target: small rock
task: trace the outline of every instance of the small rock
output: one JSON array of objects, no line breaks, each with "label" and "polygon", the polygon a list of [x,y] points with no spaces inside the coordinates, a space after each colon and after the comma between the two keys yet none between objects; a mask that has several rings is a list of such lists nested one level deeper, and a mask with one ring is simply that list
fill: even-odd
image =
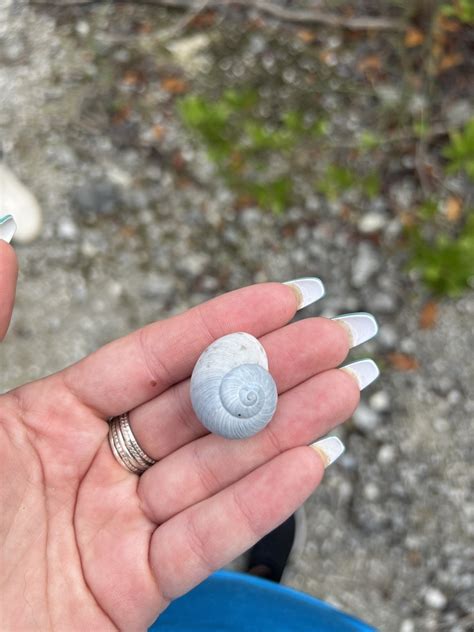
[{"label": "small rock", "polygon": [[78,229],[76,225],[73,220],[67,217],[64,217],[59,220],[57,231],[59,238],[66,241],[72,241],[76,239],[78,235]]},{"label": "small rock", "polygon": [[393,326],[383,324],[379,331],[377,340],[381,346],[387,349],[393,349],[397,345],[399,337],[397,331]]},{"label": "small rock", "polygon": [[376,484],[370,482],[370,483],[366,484],[363,491],[364,495],[367,500],[372,501],[376,500],[379,497],[380,493],[380,491]]},{"label": "small rock", "polygon": [[396,454],[395,449],[392,445],[386,444],[381,447],[377,455],[377,460],[379,464],[384,465],[388,465],[392,463],[395,459]]},{"label": "small rock", "polygon": [[449,393],[447,397],[447,400],[449,404],[454,405],[458,403],[462,400],[462,396],[460,392],[458,390],[454,389],[449,392]]},{"label": "small rock", "polygon": [[175,283],[172,278],[156,273],[150,273],[143,282],[142,291],[142,297],[149,299],[162,299],[167,298],[172,294],[175,289]]},{"label": "small rock", "polygon": [[401,99],[402,95],[401,90],[397,87],[391,84],[379,84],[376,89],[377,95],[381,101],[385,106],[392,107],[398,105]]},{"label": "small rock", "polygon": [[76,33],[82,37],[86,37],[90,32],[90,27],[89,23],[84,20],[78,20],[75,26]]},{"label": "small rock", "polygon": [[392,313],[396,310],[397,306],[397,300],[393,294],[387,294],[379,292],[374,294],[371,301],[371,307],[375,312],[388,313]]},{"label": "small rock", "polygon": [[447,597],[438,589],[433,587],[429,587],[426,592],[424,598],[425,602],[427,606],[433,609],[440,610],[444,609],[447,604]]},{"label": "small rock", "polygon": [[210,44],[210,37],[206,34],[200,33],[191,36],[176,40],[167,45],[168,49],[176,59],[181,66],[189,73],[198,72],[205,70],[207,66],[207,57],[203,54]]},{"label": "small rock", "polygon": [[14,218],[17,225],[17,229],[14,239],[20,243],[29,243],[38,237],[41,231],[42,225],[42,211],[36,199],[32,194],[16,177],[5,165],[0,164],[0,185],[1,215],[6,215],[11,214]]},{"label": "small rock", "polygon": [[409,619],[404,619],[406,620],[403,620],[400,627],[399,632],[415,632],[415,624],[413,620]]},{"label": "small rock", "polygon": [[389,195],[393,199],[396,206],[397,207],[403,210],[408,210],[412,207],[417,189],[413,180],[411,179],[406,179],[397,182],[390,187]]},{"label": "small rock", "polygon": [[400,343],[400,350],[404,353],[409,354],[413,354],[416,350],[417,346],[415,341],[412,339],[407,337],[403,339]]},{"label": "small rock", "polygon": [[105,181],[94,181],[79,187],[72,193],[72,204],[80,213],[92,215],[111,215],[119,211],[123,203],[120,188],[111,182]]},{"label": "small rock", "polygon": [[359,288],[363,286],[375,273],[380,267],[381,263],[379,255],[373,246],[367,242],[361,242],[359,245],[356,257],[352,269],[352,283],[354,287]]},{"label": "small rock", "polygon": [[205,269],[209,262],[209,256],[204,253],[195,252],[188,255],[182,258],[181,259],[178,265],[178,268],[193,277],[197,276],[202,273]]},{"label": "small rock", "polygon": [[390,397],[386,391],[381,390],[376,392],[369,398],[369,402],[370,406],[374,411],[379,412],[384,412],[390,409]]},{"label": "small rock", "polygon": [[472,115],[472,106],[471,102],[467,99],[463,99],[455,102],[451,105],[447,107],[446,114],[450,127],[458,127],[463,125],[468,122]]},{"label": "small rock", "polygon": [[356,410],[353,415],[353,421],[355,426],[359,429],[366,432],[370,432],[374,430],[378,425],[380,421],[380,418],[378,414],[363,402],[362,402]]},{"label": "small rock", "polygon": [[387,220],[382,214],[374,212],[369,212],[362,216],[358,222],[358,226],[359,232],[364,234],[368,234],[376,232],[380,230],[386,226]]}]

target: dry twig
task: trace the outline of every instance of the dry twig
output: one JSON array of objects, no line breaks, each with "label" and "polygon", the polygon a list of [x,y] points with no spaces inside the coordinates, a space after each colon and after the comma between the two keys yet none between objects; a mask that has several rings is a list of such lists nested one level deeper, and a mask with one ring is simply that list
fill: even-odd
[{"label": "dry twig", "polygon": [[[303,24],[318,24],[355,31],[368,30],[385,30],[398,31],[405,30],[405,26],[402,21],[390,18],[365,16],[353,17],[345,17],[315,9],[290,9],[266,0],[210,0],[206,3],[206,8],[215,9],[232,6],[255,10],[283,21]],[[192,15],[194,11],[193,2],[189,0],[113,0],[109,3],[122,4],[138,4],[188,10]],[[106,3],[102,0],[30,0],[30,4],[35,5],[68,7],[73,6],[81,6]]]}]

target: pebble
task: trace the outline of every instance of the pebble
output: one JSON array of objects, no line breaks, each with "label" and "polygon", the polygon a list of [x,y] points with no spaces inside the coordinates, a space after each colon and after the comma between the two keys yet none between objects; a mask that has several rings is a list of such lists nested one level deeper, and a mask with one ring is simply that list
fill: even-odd
[{"label": "pebble", "polygon": [[384,324],[380,327],[377,339],[379,344],[383,347],[387,349],[392,349],[397,346],[399,336],[395,328],[392,325]]},{"label": "pebble", "polygon": [[400,627],[399,632],[415,632],[415,624],[413,620],[409,619],[404,619],[406,620],[403,620]]},{"label": "pebble", "polygon": [[353,421],[355,426],[360,430],[367,432],[371,432],[379,425],[380,419],[379,415],[366,404],[363,402],[361,402],[356,410],[353,415]]},{"label": "pebble", "polygon": [[58,237],[63,240],[68,241],[73,241],[77,239],[79,233],[77,226],[73,221],[73,220],[67,217],[64,217],[59,220],[57,229]]},{"label": "pebble", "polygon": [[90,27],[89,23],[84,20],[78,20],[76,23],[75,27],[76,33],[82,37],[86,37],[90,32]]},{"label": "pebble", "polygon": [[376,232],[380,230],[386,226],[387,220],[385,216],[379,213],[373,212],[369,212],[361,217],[358,223],[358,231],[364,234],[368,234]]},{"label": "pebble", "polygon": [[381,447],[377,455],[377,460],[379,464],[383,465],[387,465],[391,464],[395,460],[396,454],[394,446],[387,444]]},{"label": "pebble", "polygon": [[111,215],[116,213],[122,205],[122,197],[120,188],[116,185],[107,181],[90,182],[75,189],[72,195],[72,201],[73,207],[83,214],[96,215]]},{"label": "pebble", "polygon": [[463,99],[455,102],[446,109],[446,114],[450,127],[458,127],[467,123],[472,116],[472,103],[467,99]]},{"label": "pebble", "polygon": [[376,500],[379,496],[380,495],[380,491],[378,487],[375,483],[370,482],[365,485],[363,491],[364,495],[367,500],[372,501]]},{"label": "pebble", "polygon": [[380,256],[372,245],[364,241],[359,244],[356,257],[353,263],[352,270],[352,283],[355,288],[359,288],[366,284],[371,277],[379,270],[381,263]]},{"label": "pebble", "polygon": [[391,402],[389,394],[386,391],[382,390],[376,392],[370,396],[369,401],[370,406],[374,411],[379,412],[385,412],[389,410]]},{"label": "pebble", "polygon": [[444,609],[447,604],[447,597],[438,589],[434,587],[429,587],[426,591],[424,598],[425,602],[427,606],[433,609],[440,610]]},{"label": "pebble", "polygon": [[397,306],[397,302],[396,297],[392,294],[387,294],[379,292],[374,294],[371,300],[371,307],[375,312],[386,313],[392,313],[396,310]]}]

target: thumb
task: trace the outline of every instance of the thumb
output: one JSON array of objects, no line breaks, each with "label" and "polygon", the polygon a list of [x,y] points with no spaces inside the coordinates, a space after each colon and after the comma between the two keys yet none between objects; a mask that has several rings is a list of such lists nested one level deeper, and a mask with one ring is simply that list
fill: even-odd
[{"label": "thumb", "polygon": [[0,341],[3,340],[9,325],[14,304],[18,267],[16,256],[14,250],[8,243],[11,239],[16,229],[16,224],[11,214],[0,218]]}]

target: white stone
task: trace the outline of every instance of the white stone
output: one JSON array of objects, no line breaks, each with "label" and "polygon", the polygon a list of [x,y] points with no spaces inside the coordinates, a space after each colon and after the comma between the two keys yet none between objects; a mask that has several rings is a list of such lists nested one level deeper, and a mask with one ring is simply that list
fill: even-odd
[{"label": "white stone", "polygon": [[84,20],[80,20],[75,24],[75,29],[77,34],[83,37],[86,37],[90,32],[90,27],[89,23]]},{"label": "white stone", "polygon": [[57,230],[59,238],[68,241],[72,241],[76,239],[78,235],[78,229],[76,225],[73,220],[67,217],[64,217],[59,221]]},{"label": "white stone", "polygon": [[203,53],[208,47],[210,43],[209,36],[201,33],[177,40],[172,42],[167,45],[168,50],[173,54],[176,59],[188,73],[203,71],[207,66],[207,58]]},{"label": "white stone", "polygon": [[390,397],[386,391],[381,390],[374,393],[369,399],[369,403],[372,409],[377,412],[385,412],[389,410],[390,406]]},{"label": "white stone", "polygon": [[377,455],[377,460],[379,464],[384,465],[388,465],[392,463],[395,459],[396,454],[395,449],[392,445],[386,444],[381,447]]},{"label": "white stone", "polygon": [[379,422],[379,415],[363,402],[361,402],[356,410],[353,414],[353,421],[355,426],[359,429],[367,432],[371,432],[378,426]]},{"label": "white stone", "polygon": [[447,604],[447,597],[438,589],[433,587],[429,587],[426,592],[424,599],[427,606],[434,609],[438,610],[442,610]]},{"label": "white stone", "polygon": [[352,283],[354,287],[359,288],[363,286],[379,269],[381,265],[381,261],[375,248],[369,242],[361,242],[359,245],[356,257],[353,262],[352,267]]},{"label": "white stone", "polygon": [[369,212],[362,216],[358,223],[358,228],[361,233],[368,234],[376,232],[382,229],[386,224],[387,220],[382,214],[373,212]]},{"label": "white stone", "polygon": [[14,218],[17,225],[17,230],[13,239],[20,243],[29,243],[38,237],[41,231],[42,223],[42,211],[37,201],[30,191],[19,181],[9,168],[4,165],[0,164],[0,215],[4,215],[11,214]]},{"label": "white stone", "polygon": [[399,632],[415,632],[415,626],[414,622],[410,619],[405,619],[401,624]]},{"label": "white stone", "polygon": [[380,491],[378,487],[373,483],[368,483],[364,488],[364,495],[367,500],[372,501],[376,500],[379,496],[380,495]]}]

